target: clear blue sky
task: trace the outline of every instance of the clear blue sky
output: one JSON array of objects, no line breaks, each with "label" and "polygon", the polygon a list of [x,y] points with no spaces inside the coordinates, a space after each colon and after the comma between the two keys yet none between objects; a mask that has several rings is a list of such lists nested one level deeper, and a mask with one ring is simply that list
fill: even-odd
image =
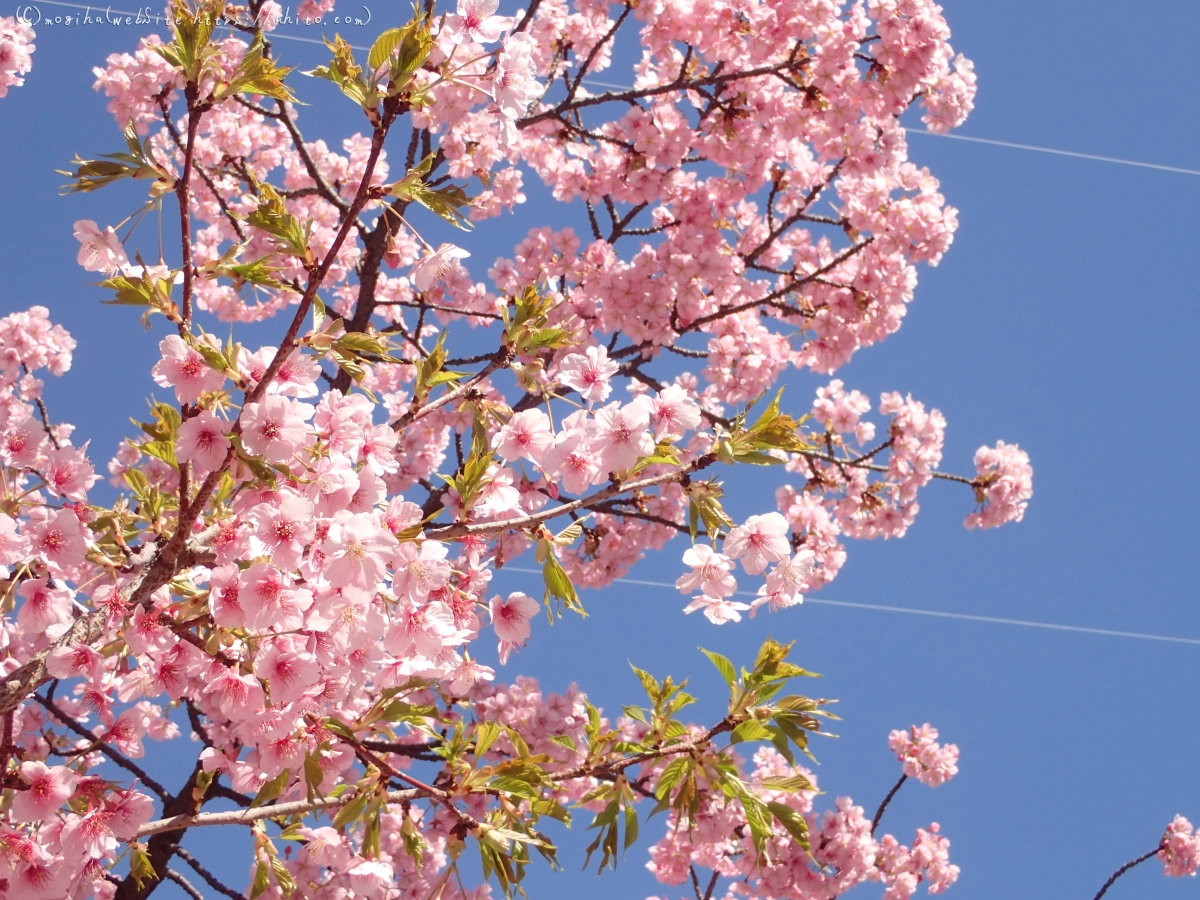
[{"label": "clear blue sky", "polygon": [[[949,418],[946,468],[966,472],[975,447],[1002,438],[1028,449],[1035,465],[1035,495],[1024,523],[984,534],[960,528],[971,498],[952,484],[927,489],[918,521],[903,541],[852,543],[844,572],[822,597],[1200,638],[1194,570],[1198,484],[1190,455],[1199,442],[1194,342],[1200,329],[1195,273],[1200,178],[913,135],[910,156],[932,169],[962,220],[955,244],[938,269],[924,270],[904,328],[884,345],[863,352],[838,376],[876,398],[883,389],[910,392]],[[798,642],[797,661],[826,675],[820,691],[842,699],[838,740],[818,744],[822,787],[873,809],[899,773],[884,744],[888,729],[929,721],[962,748],[961,776],[936,792],[909,784],[889,810],[884,825],[908,843],[915,827],[939,820],[964,873],[950,895],[965,900],[1091,897],[1114,867],[1152,847],[1174,812],[1200,822],[1196,691],[1200,647],[971,623],[811,605],[722,629],[683,614],[677,592],[629,586],[584,598],[592,617],[540,628],[504,674],[532,673],[550,690],[575,680],[609,711],[639,698],[626,659],[659,674],[694,675],[701,719],[717,716],[721,685],[697,644],[744,661],[766,634]],[[56,192],[70,155],[119,150],[120,138],[91,84],[90,68],[111,52],[133,48],[139,28],[40,29],[29,83],[0,102],[0,166],[6,215],[0,218],[3,312],[42,302],[81,341],[73,371],[46,389],[54,416],[75,422],[97,461],[105,461],[142,407],[158,337],[141,333],[130,310],[102,307],[75,261],[74,219],[120,220],[116,195],[60,198]],[[975,61],[981,88],[965,134],[1200,169],[1193,51],[1179,36],[1195,34],[1200,8],[1194,2],[1055,4],[1025,0],[990,3],[947,0],[954,47]],[[565,876],[533,875],[530,897],[643,897],[660,889],[644,869],[644,844],[633,850],[615,875],[576,874],[583,857],[567,842]],[[1174,900],[1196,896],[1196,881],[1167,881],[1150,862],[1121,881],[1108,897]],[[501,219],[471,239],[478,277],[494,256],[511,253],[512,222]],[[773,473],[741,482],[733,512],[743,515],[769,506]],[[309,136],[346,132],[320,105],[303,113]],[[674,580],[677,552],[639,566],[636,578]],[[788,396],[804,403],[823,379],[793,374]],[[276,42],[285,57],[309,67],[317,58],[306,44]],[[233,835],[208,834],[187,844],[223,848]],[[520,230],[545,220],[544,208],[520,215]],[[505,572],[499,586],[515,590],[523,577]],[[656,838],[663,825],[643,826],[643,838]]]}]

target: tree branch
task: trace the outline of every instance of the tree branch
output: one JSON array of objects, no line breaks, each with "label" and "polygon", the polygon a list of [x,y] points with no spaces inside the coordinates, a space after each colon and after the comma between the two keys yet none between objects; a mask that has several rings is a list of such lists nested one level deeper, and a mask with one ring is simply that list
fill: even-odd
[{"label": "tree branch", "polygon": [[1153,857],[1163,848],[1161,842],[1157,847],[1146,853],[1126,863],[1117,869],[1107,880],[1092,900],[1100,900],[1114,883],[1123,875],[1131,869]]},{"label": "tree branch", "polygon": [[[340,808],[356,796],[356,792],[349,791],[335,798],[316,798],[311,801],[306,800],[289,802],[240,810],[180,815],[149,822],[138,830],[137,837],[184,830],[190,828],[223,825],[248,825],[263,819],[278,818],[315,811]],[[413,789],[401,791],[388,791],[387,796],[390,803],[410,802],[425,797],[427,792]]]},{"label": "tree branch", "polygon": [[233,900],[245,900],[244,894],[236,892],[222,883],[187,850],[181,846],[177,846],[175,851],[176,855],[183,859],[194,870],[215,890]]},{"label": "tree branch", "polygon": [[879,806],[873,818],[870,833],[874,835],[884,813],[891,801],[908,778],[907,774],[902,774],[896,784],[892,787]]},{"label": "tree branch", "polygon": [[619,483],[611,485],[589,496],[524,516],[494,522],[476,523],[458,523],[426,531],[427,539],[442,540],[474,534],[487,534],[528,527],[580,509],[590,508],[593,504],[627,492],[664,484],[686,480],[692,473],[702,470],[716,461],[716,454],[711,453],[703,455],[679,470],[623,484]]},{"label": "tree branch", "polygon": [[131,773],[164,802],[170,799],[170,794],[165,788],[127,757],[98,738],[75,721],[51,700],[36,694],[32,697],[66,727],[83,738],[95,742],[94,748],[106,756],[115,764]]}]

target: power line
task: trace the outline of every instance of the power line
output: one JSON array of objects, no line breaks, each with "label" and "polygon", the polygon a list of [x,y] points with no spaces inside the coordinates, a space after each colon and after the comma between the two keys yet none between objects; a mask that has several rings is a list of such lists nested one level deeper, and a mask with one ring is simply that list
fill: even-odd
[{"label": "power line", "polygon": [[[1199,170],[1074,151],[956,134],[943,134],[909,128],[907,134],[929,136],[1042,153],[1189,175],[1200,175]],[[18,15],[23,9],[27,12],[43,4],[88,11],[94,11],[122,17],[135,17],[146,14],[113,9],[108,6],[102,7],[55,0],[33,0],[18,8]],[[283,33],[277,30],[270,34],[270,40],[286,40],[324,46],[324,40]],[[624,91],[632,90],[633,86],[585,78],[584,83]],[[365,51],[370,48],[350,44],[351,49]]]},{"label": "power line", "polygon": [[[1051,623],[906,607],[835,600],[805,596],[804,603],[940,618],[1068,632],[1200,646],[1200,639]],[[676,586],[670,583],[628,578],[616,578],[616,582],[633,585],[677,590]],[[541,574],[541,570],[514,566],[505,566],[502,571],[506,570],[526,574]],[[758,595],[745,591],[736,591],[737,596],[754,597]]]},{"label": "power line", "polygon": [[1089,160],[1191,175],[1200,175],[1200,170],[1177,167],[1073,151],[955,134],[941,134],[933,132],[911,129],[906,133],[935,137],[1037,152]]}]

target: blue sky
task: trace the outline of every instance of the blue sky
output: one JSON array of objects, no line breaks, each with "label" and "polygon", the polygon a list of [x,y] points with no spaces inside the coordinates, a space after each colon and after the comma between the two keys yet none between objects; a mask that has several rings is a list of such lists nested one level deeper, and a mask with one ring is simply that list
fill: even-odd
[{"label": "blue sky", "polygon": [[[967,472],[974,449],[999,438],[1018,443],[1034,458],[1036,492],[1024,523],[984,534],[962,530],[969,492],[952,484],[927,488],[917,522],[903,541],[850,543],[848,564],[821,597],[1200,638],[1193,567],[1199,482],[1189,473],[1199,436],[1193,344],[1200,325],[1194,269],[1200,178],[913,135],[910,157],[931,168],[962,221],[955,243],[938,269],[925,269],[902,331],[861,354],[838,377],[871,395],[899,389],[943,410],[949,421],[945,468]],[[1200,647],[810,605],[721,629],[681,613],[681,595],[661,588],[627,586],[584,597],[591,617],[540,628],[503,675],[532,674],[555,691],[575,680],[609,711],[640,697],[627,660],[658,674],[692,675],[701,720],[717,717],[722,685],[696,645],[745,661],[766,634],[797,642],[796,661],[825,675],[820,693],[841,698],[839,739],[817,744],[824,801],[845,793],[872,811],[899,773],[885,746],[889,729],[930,721],[962,748],[961,775],[937,791],[909,784],[890,808],[884,826],[908,842],[915,827],[939,820],[964,873],[950,895],[965,900],[1091,897],[1116,866],[1153,846],[1174,812],[1200,821],[1195,694]],[[93,438],[93,459],[106,460],[143,406],[158,337],[142,333],[131,311],[103,306],[75,261],[71,222],[84,217],[115,223],[129,195],[58,197],[59,175],[73,155],[118,150],[121,138],[91,85],[90,69],[111,52],[132,48],[140,28],[41,28],[29,82],[0,103],[2,311],[43,303],[81,341],[72,372],[47,386],[53,415],[78,424],[77,441]],[[955,48],[974,60],[981,87],[964,134],[1200,169],[1193,55],[1175,36],[1195,32],[1200,6],[1179,0],[1131,14],[1128,3],[945,2]],[[631,851],[618,873],[579,875],[580,845],[566,841],[566,875],[533,875],[530,897],[643,897],[659,890],[644,868],[644,844]],[[1167,881],[1149,862],[1120,881],[1107,897],[1171,900],[1195,895],[1196,883]],[[494,256],[510,253],[514,224],[502,219],[470,240],[479,275]],[[735,516],[770,507],[775,472],[736,479]],[[300,120],[310,136],[345,134],[352,120],[319,104]],[[638,579],[672,581],[681,545],[636,569]],[[793,373],[788,398],[805,404],[824,379]],[[317,54],[305,44],[276,42],[285,57],[308,68]],[[188,846],[225,848],[236,836],[208,834]],[[532,577],[505,571],[501,588],[535,587]],[[541,204],[518,218],[520,228],[549,221]],[[644,840],[662,830],[643,825]]]}]

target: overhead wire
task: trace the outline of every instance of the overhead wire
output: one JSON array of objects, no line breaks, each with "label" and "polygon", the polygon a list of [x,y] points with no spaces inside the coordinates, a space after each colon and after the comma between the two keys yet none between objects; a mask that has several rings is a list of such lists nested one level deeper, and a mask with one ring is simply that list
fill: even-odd
[{"label": "overhead wire", "polygon": [[[906,134],[934,137],[1087,160],[1149,169],[1179,174],[1200,175],[1200,170],[1043,146],[956,134],[943,134],[917,129],[908,129]],[[37,9],[41,4],[81,10],[101,12],[120,17],[150,17],[146,11],[132,12],[94,5],[73,3],[66,0],[31,0],[18,7],[18,15],[23,10]],[[277,29],[270,34],[271,40],[286,40],[324,46],[323,40],[285,33]],[[631,91],[632,86],[586,78],[583,83],[600,87]],[[351,44],[352,49],[365,51],[370,48]],[[156,20],[163,16],[153,15]]]},{"label": "overhead wire", "polygon": [[[811,604],[993,624],[1104,636],[1200,646],[1200,639],[1026,620],[935,610],[810,597],[806,597],[805,602]],[[1199,170],[1035,145],[955,134],[942,134],[910,128],[907,133],[1021,150],[1188,175],[1200,175]],[[23,6],[27,10],[40,4],[99,12],[101,7],[58,0],[35,0]],[[617,577],[616,582],[632,585],[674,589],[674,585],[664,582]],[[271,35],[272,41],[280,39],[319,45],[325,44],[322,40],[275,31]],[[585,82],[599,87],[629,90],[631,86],[585,78]],[[102,9],[109,15],[136,17],[139,13],[117,10],[107,6]],[[530,574],[540,574],[539,570],[508,566],[506,570]],[[740,590],[738,596],[756,596]],[[369,48],[351,45],[354,49],[365,50]]]},{"label": "overhead wire", "polygon": [[[957,620],[1049,630],[1200,646],[1200,639],[1054,623],[899,606],[848,601],[806,596],[802,602],[810,604]],[[676,586],[667,582],[628,578],[615,578],[616,583],[677,590]],[[541,570],[537,569],[506,565],[500,571],[518,572],[524,574],[541,574]],[[759,596],[747,591],[736,591],[734,596],[753,597]]]}]

